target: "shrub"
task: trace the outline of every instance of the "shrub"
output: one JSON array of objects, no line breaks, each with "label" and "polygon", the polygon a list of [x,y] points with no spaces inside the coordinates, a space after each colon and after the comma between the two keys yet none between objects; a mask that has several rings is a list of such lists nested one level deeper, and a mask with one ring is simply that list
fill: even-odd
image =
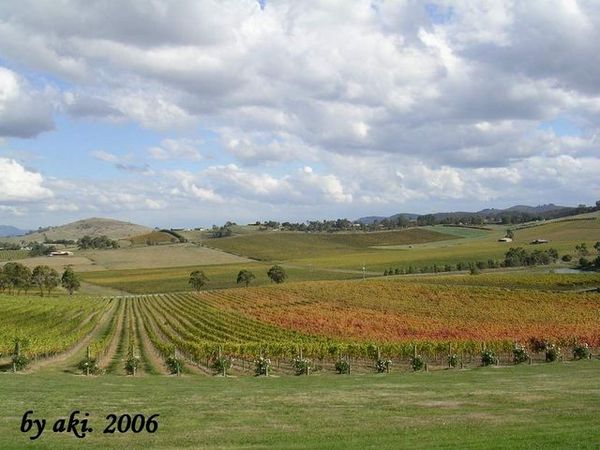
[{"label": "shrub", "polygon": [[479,267],[477,265],[470,263],[469,268],[469,273],[472,275],[477,275],[481,273],[481,271]]},{"label": "shrub", "polygon": [[564,254],[566,255],[563,255],[561,259],[562,259],[563,262],[568,262],[572,261],[572,256],[568,254]]},{"label": "shrub", "polygon": [[481,354],[481,362],[483,366],[488,366],[493,365],[498,363],[498,359],[493,351],[489,350],[484,350]]},{"label": "shrub", "polygon": [[342,358],[337,361],[335,365],[335,370],[336,370],[338,374],[349,374],[350,372],[350,364],[348,360],[344,358]]},{"label": "shrub", "polygon": [[546,344],[545,353],[545,358],[546,362],[553,362],[557,361],[560,357],[560,348],[553,344]]},{"label": "shrub", "polygon": [[513,350],[513,360],[515,364],[520,364],[528,361],[529,359],[529,354],[526,348],[518,344],[516,344]]},{"label": "shrub", "polygon": [[292,360],[292,365],[294,369],[296,375],[301,375],[305,374],[308,375],[313,368],[312,360],[298,356]]},{"label": "shrub", "polygon": [[212,367],[215,371],[219,374],[227,375],[227,371],[232,367],[233,359],[232,357],[219,355],[213,360]]},{"label": "shrub", "polygon": [[454,354],[450,354],[452,355],[448,355],[447,360],[449,367],[456,368],[458,365],[459,364],[459,360],[458,355]]},{"label": "shrub", "polygon": [[375,364],[375,368],[378,373],[389,373],[391,365],[392,365],[392,361],[388,359],[387,360],[383,359],[377,359]]},{"label": "shrub", "polygon": [[423,369],[425,364],[423,358],[419,355],[417,355],[411,358],[411,366],[414,372],[415,371],[419,371]]},{"label": "shrub", "polygon": [[255,362],[255,372],[256,376],[268,376],[269,372],[269,369],[271,365],[271,360],[262,356],[258,357],[260,358],[255,359],[254,364]]},{"label": "shrub", "polygon": [[582,343],[584,344],[576,344],[573,350],[573,356],[575,360],[587,359],[590,357],[591,353],[589,347],[587,343]]},{"label": "shrub", "polygon": [[179,375],[182,371],[183,367],[183,363],[177,356],[173,355],[169,357],[168,357],[166,361],[166,364],[171,374],[175,374]]}]

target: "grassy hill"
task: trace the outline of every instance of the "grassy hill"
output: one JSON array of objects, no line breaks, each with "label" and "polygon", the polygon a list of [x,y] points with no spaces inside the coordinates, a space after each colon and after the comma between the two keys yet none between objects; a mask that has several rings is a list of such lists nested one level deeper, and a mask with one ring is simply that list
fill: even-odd
[{"label": "grassy hill", "polygon": [[237,254],[260,260],[290,260],[301,258],[328,256],[339,256],[355,252],[358,250],[377,251],[371,247],[398,245],[408,245],[457,239],[457,236],[441,233],[433,230],[422,228],[411,228],[406,230],[364,233],[311,233],[289,232],[262,232],[225,238],[205,240],[206,245],[231,253]]},{"label": "grassy hill", "polygon": [[76,240],[86,235],[95,236],[105,235],[112,239],[122,239],[151,232],[150,228],[144,226],[112,219],[100,218],[90,218],[59,226],[47,228],[49,229],[11,239],[19,241],[24,240],[30,242],[35,241],[42,242],[45,240]]}]

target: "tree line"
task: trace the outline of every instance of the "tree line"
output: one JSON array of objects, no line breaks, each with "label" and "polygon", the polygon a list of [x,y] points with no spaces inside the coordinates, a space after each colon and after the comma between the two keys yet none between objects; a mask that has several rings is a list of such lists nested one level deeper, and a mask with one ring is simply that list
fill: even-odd
[{"label": "tree line", "polygon": [[40,290],[40,295],[43,296],[45,292],[48,296],[56,288],[60,285],[71,295],[80,288],[80,281],[72,268],[67,267],[61,275],[54,269],[46,265],[42,265],[36,266],[33,270],[23,264],[14,262],[9,262],[0,268],[0,292],[6,292],[13,294],[27,293],[31,288],[36,287]]},{"label": "tree line", "polygon": [[[196,270],[190,273],[189,282],[190,286],[196,291],[200,291],[210,280],[202,270]],[[267,275],[271,281],[277,284],[283,283],[287,277],[287,273],[284,268],[278,265],[274,265],[267,271]],[[238,272],[236,283],[248,287],[250,284],[256,277],[251,271],[243,269]]]}]

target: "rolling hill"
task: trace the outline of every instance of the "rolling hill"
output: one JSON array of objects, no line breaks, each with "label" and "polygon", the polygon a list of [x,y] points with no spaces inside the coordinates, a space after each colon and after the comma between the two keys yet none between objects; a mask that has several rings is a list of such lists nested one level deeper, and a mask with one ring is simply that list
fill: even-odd
[{"label": "rolling hill", "polygon": [[24,236],[19,236],[19,240],[44,242],[46,240],[76,240],[86,235],[95,236],[105,235],[112,239],[124,239],[132,236],[150,233],[152,229],[144,226],[112,219],[100,218],[90,218],[59,226],[44,228]]}]

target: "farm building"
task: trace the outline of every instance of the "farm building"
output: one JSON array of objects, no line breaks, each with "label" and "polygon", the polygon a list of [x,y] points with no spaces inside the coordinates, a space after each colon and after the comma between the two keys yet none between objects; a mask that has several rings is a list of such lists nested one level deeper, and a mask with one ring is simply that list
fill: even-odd
[{"label": "farm building", "polygon": [[512,238],[506,237],[502,237],[504,238],[501,238],[497,241],[500,242],[509,243],[513,241]]},{"label": "farm building", "polygon": [[48,255],[51,257],[66,256],[72,256],[73,254],[72,252],[68,251],[54,251],[56,252],[52,252]]},{"label": "farm building", "polygon": [[531,244],[544,244],[549,242],[548,240],[544,239],[536,239],[532,241]]}]

